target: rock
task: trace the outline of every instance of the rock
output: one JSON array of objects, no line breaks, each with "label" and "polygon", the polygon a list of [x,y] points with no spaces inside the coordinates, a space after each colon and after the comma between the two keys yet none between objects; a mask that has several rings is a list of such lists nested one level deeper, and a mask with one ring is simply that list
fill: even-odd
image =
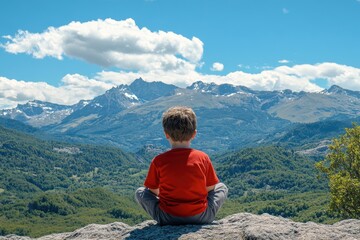
[{"label": "rock", "polygon": [[[147,221],[137,225],[132,226],[119,222],[104,225],[92,224],[85,227],[69,233],[54,234],[38,238],[38,240],[76,240],[85,239],[89,240],[106,239],[110,240],[115,239],[119,240],[152,239],[180,239],[184,240],[191,239],[213,239],[268,240],[282,239],[303,240],[307,239],[328,240],[334,239],[349,240],[360,239],[360,220],[346,220],[330,225],[319,224],[311,222],[303,223],[295,222],[291,220],[266,214],[258,215],[247,213],[241,213],[232,215],[211,224],[203,225],[163,226],[158,226],[155,221]],[[32,238],[10,235],[5,237],[0,237],[0,240],[30,240]]]}]

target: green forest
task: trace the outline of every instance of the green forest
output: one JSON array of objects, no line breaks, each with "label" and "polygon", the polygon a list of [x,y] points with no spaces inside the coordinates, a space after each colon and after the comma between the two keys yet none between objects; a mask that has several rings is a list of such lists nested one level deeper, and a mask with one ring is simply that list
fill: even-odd
[{"label": "green forest", "polygon": [[[74,144],[41,140],[30,135],[0,127],[0,235],[13,234],[37,237],[52,233],[71,231],[91,223],[107,223],[119,221],[129,224],[135,224],[150,219],[136,203],[133,196],[135,189],[143,184],[152,154],[143,150],[137,154],[127,153],[117,148],[101,146]],[[229,186],[229,197],[217,217],[222,218],[228,215],[241,212],[249,212],[259,214],[266,213],[293,219],[297,221],[311,221],[325,223],[334,223],[342,218],[328,211],[328,206],[330,198],[327,179],[318,177],[318,173],[315,167],[315,161],[298,154],[293,150],[277,146],[266,146],[262,147],[242,149],[224,154],[211,156],[213,162],[220,179]]]}]

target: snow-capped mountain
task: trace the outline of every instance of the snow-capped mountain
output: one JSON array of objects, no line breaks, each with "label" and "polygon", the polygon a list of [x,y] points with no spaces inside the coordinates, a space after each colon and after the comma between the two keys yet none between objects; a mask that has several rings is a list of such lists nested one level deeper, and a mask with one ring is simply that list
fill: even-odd
[{"label": "snow-capped mountain", "polygon": [[139,78],[129,85],[121,85],[113,88],[92,100],[79,102],[76,106],[64,106],[34,101],[21,105],[14,109],[1,111],[2,116],[17,119],[33,126],[42,126],[47,125],[46,132],[57,134],[64,134],[76,141],[116,145],[126,149],[136,149],[146,144],[166,145],[161,128],[161,115],[169,107],[176,105],[183,105],[193,107],[199,119],[199,127],[196,143],[204,149],[214,150],[219,149],[225,149],[241,145],[255,144],[266,141],[282,134],[290,127],[299,124],[315,123],[321,121],[340,121],[354,119],[360,116],[360,92],[348,90],[335,86],[318,93],[300,92],[294,92],[290,90],[276,91],[257,91],[241,86],[235,86],[228,84],[219,85],[212,83],[196,82],[186,88],[181,88],[160,82],[146,82]]},{"label": "snow-capped mountain", "polygon": [[18,104],[18,106],[12,109],[0,110],[0,116],[6,118],[15,119],[35,127],[40,127],[53,124],[60,123],[64,118],[68,116],[75,111],[80,109],[86,105],[86,101],[81,101],[77,104],[69,106],[34,100],[29,102],[25,104]]},{"label": "snow-capped mountain", "polygon": [[135,80],[129,85],[122,85],[112,88],[101,95],[88,102],[86,106],[70,115],[62,122],[66,123],[77,119],[76,122],[80,122],[99,119],[97,118],[113,115],[130,108],[135,107],[149,101],[151,101],[160,97],[171,95],[177,87],[173,85],[165,84],[161,82],[147,82],[140,78]]},{"label": "snow-capped mountain", "polygon": [[340,94],[354,97],[359,98],[360,98],[360,93],[359,91],[355,91],[342,88],[336,85],[334,85],[327,89],[322,91],[323,93],[328,94]]},{"label": "snow-capped mountain", "polygon": [[190,86],[186,88],[188,89],[204,93],[207,93],[215,95],[220,95],[227,96],[235,94],[252,94],[257,92],[255,91],[243,86],[236,86],[229,84],[224,84],[218,85],[214,83],[205,83],[201,81],[196,81],[198,82],[195,82]]},{"label": "snow-capped mountain", "polygon": [[101,116],[105,116],[117,113],[125,109],[141,104],[142,100],[137,97],[126,85],[122,85],[112,88],[101,95],[88,102],[88,104],[82,108],[78,110],[73,112],[73,113],[63,120],[63,122],[69,122],[75,119],[86,118],[88,120],[92,118],[97,118]]},{"label": "snow-capped mountain", "polygon": [[151,101],[161,97],[173,95],[174,91],[178,89],[179,88],[174,85],[168,84],[166,84],[162,82],[147,82],[145,81],[141,78],[134,80],[129,86],[129,90],[139,98],[145,102],[146,101]]}]

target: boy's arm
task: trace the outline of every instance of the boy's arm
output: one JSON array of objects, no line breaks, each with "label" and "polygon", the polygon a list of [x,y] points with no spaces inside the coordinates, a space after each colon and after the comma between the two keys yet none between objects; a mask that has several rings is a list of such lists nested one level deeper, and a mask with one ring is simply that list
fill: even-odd
[{"label": "boy's arm", "polygon": [[148,173],[144,183],[144,186],[148,189],[154,194],[157,196],[159,195],[159,180],[157,171],[156,167],[154,163],[154,159],[153,159],[150,165]]},{"label": "boy's arm", "polygon": [[206,187],[207,191],[208,192],[215,189],[215,185],[210,186]]},{"label": "boy's arm", "polygon": [[207,191],[208,192],[214,190],[217,183],[219,183],[219,180],[217,176],[214,168],[210,159],[209,157],[208,160],[207,170],[206,177],[206,184],[214,184],[206,187]]},{"label": "boy's arm", "polygon": [[155,189],[153,189],[149,188],[149,190],[157,196],[159,195],[159,188]]}]

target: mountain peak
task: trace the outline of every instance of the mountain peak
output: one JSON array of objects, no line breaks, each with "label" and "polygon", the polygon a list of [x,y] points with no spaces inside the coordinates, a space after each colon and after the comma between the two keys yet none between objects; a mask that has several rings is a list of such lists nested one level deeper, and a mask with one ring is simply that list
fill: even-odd
[{"label": "mountain peak", "polygon": [[346,92],[346,90],[337,85],[333,85],[326,91],[329,93],[341,93]]},{"label": "mountain peak", "polygon": [[254,91],[253,91],[248,88],[241,86],[236,86],[227,83],[218,85],[215,83],[205,83],[201,81],[196,81],[190,86],[186,88],[188,89],[198,91],[205,93],[209,93],[215,95],[231,96],[232,95],[238,93],[245,93],[249,94],[250,93],[254,93]]},{"label": "mountain peak", "polygon": [[130,85],[131,87],[131,85],[146,84],[147,82],[140,77],[140,78],[135,79]]},{"label": "mountain peak", "polygon": [[57,123],[59,122],[74,111],[72,106],[62,105],[43,101],[39,100],[33,100],[23,104],[18,104],[16,108],[4,110],[0,110],[0,116],[13,119],[18,120],[25,123],[35,127],[40,127],[51,124]]},{"label": "mountain peak", "polygon": [[202,81],[199,80],[199,81],[194,82],[193,84],[187,87],[187,89],[196,90],[203,90],[208,89],[217,85],[214,83],[206,83]]},{"label": "mountain peak", "polygon": [[139,78],[135,80],[130,84],[129,89],[137,96],[141,99],[145,100],[146,101],[150,101],[156,99],[160,97],[167,96],[171,95],[178,87],[177,87],[173,85],[155,81],[153,82],[148,82],[142,79],[143,78]]},{"label": "mountain peak", "polygon": [[58,105],[60,104],[55,104],[48,102],[43,101],[34,99],[35,100],[31,100],[23,104],[19,104],[18,103],[17,108],[30,107],[42,107],[48,105]]},{"label": "mountain peak", "polygon": [[356,91],[345,89],[337,85],[333,85],[327,90],[322,91],[329,94],[339,94],[346,95],[351,97],[360,98],[360,92],[358,91]]}]

